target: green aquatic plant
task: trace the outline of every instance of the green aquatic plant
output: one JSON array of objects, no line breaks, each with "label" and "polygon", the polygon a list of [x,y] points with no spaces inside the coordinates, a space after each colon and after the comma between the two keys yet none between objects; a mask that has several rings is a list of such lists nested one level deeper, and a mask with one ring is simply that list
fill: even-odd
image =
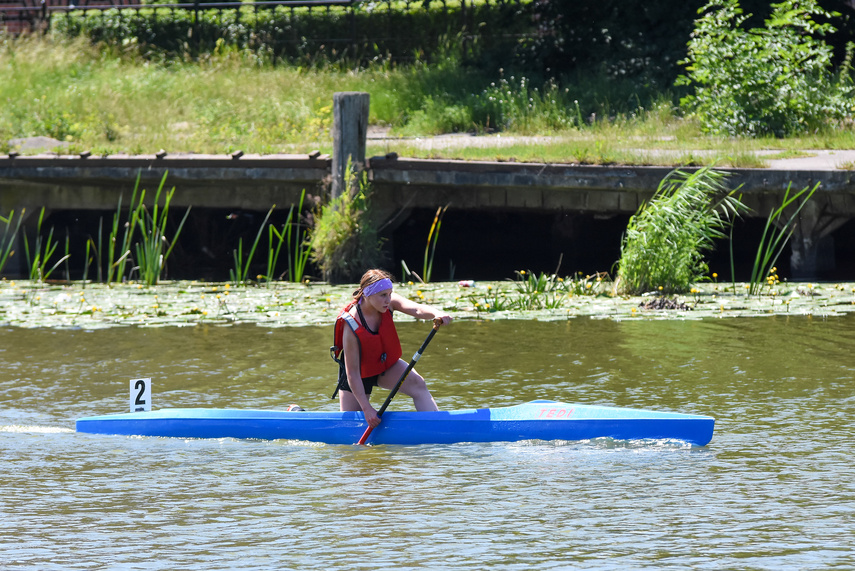
[{"label": "green aquatic plant", "polygon": [[448,208],[448,204],[444,206],[438,207],[428,234],[425,247],[423,262],[423,270],[422,277],[418,278],[424,283],[430,283],[431,280],[436,247],[444,215]]},{"label": "green aquatic plant", "polygon": [[54,270],[62,264],[68,257],[68,255],[61,258],[52,266],[48,267],[58,244],[53,238],[54,228],[51,228],[44,240],[42,234],[42,228],[44,220],[45,208],[42,207],[37,223],[36,232],[33,248],[31,253],[29,242],[25,236],[24,243],[26,257],[29,269],[29,276],[31,280],[40,282],[48,279]]},{"label": "green aquatic plant", "polygon": [[594,274],[586,275],[581,272],[577,272],[577,274],[563,279],[564,287],[569,296],[595,296],[607,294],[611,287],[611,281],[609,275],[605,272],[598,272]]},{"label": "green aquatic plant", "polygon": [[745,207],[734,195],[735,191],[727,192],[724,181],[727,174],[705,167],[692,172],[675,170],[663,179],[652,199],[644,203],[630,219],[622,241],[615,290],[623,294],[635,295],[651,291],[658,291],[665,295],[686,292],[707,274],[708,268],[704,260],[704,254],[713,248],[715,240],[727,238],[726,229]]},{"label": "green aquatic plant", "polygon": [[233,251],[234,263],[235,267],[230,272],[230,281],[236,285],[241,285],[247,282],[250,266],[254,257],[259,241],[270,217],[275,208],[275,203],[269,210],[261,224],[251,248],[245,261],[243,255],[243,238],[239,239],[238,247]]},{"label": "green aquatic plant", "polygon": [[[288,254],[288,271],[289,281],[296,283],[302,282],[311,251],[307,239],[308,229],[300,221],[306,193],[304,189],[297,207],[291,206],[280,240],[284,239],[287,244]],[[272,268],[267,275],[272,275]]]},{"label": "green aquatic plant", "polygon": [[516,272],[515,280],[516,290],[519,295],[510,303],[514,308],[520,310],[553,309],[560,307],[564,304],[567,298],[567,290],[564,280],[555,274],[540,273],[539,275],[529,271],[521,270]]},{"label": "green aquatic plant", "polygon": [[513,309],[515,305],[514,300],[510,299],[506,291],[501,287],[488,284],[485,287],[486,293],[473,293],[468,296],[474,310],[479,313],[483,311],[491,313]]},{"label": "green aquatic plant", "polygon": [[791,196],[792,183],[788,186],[780,206],[771,212],[768,217],[756,253],[749,284],[749,295],[758,295],[768,280],[768,276],[774,275],[777,280],[777,273],[773,271],[777,261],[793,234],[801,211],[819,187],[821,183],[817,183],[812,187],[806,187]]},{"label": "green aquatic plant", "polygon": [[[131,255],[131,242],[138,220],[140,209],[138,205],[129,209],[124,224],[122,220],[123,213],[122,204],[122,197],[120,193],[116,211],[113,215],[111,228],[107,246],[107,272],[106,281],[108,285],[116,282],[120,282],[125,275],[126,268]],[[132,193],[130,204],[135,205],[141,177],[141,173],[138,173]],[[98,245],[97,250],[98,255],[99,281],[101,277],[101,268],[100,261],[102,229],[102,225],[99,221]]]},{"label": "green aquatic plant", "polygon": [[14,210],[10,211],[9,215],[5,218],[0,215],[0,221],[4,226],[3,234],[0,237],[0,273],[1,273],[11,257],[14,255],[14,244],[15,236],[17,236],[24,218],[25,209],[22,209],[18,217],[17,223],[14,223]]},{"label": "green aquatic plant", "polygon": [[162,207],[159,201],[167,178],[168,173],[164,173],[155,195],[151,213],[144,203],[145,190],[141,190],[136,210],[137,223],[142,239],[135,244],[136,263],[141,281],[147,285],[156,285],[160,279],[170,255],[182,230],[190,211],[188,207],[171,240],[166,236],[169,208],[175,192],[175,187],[165,193]]}]

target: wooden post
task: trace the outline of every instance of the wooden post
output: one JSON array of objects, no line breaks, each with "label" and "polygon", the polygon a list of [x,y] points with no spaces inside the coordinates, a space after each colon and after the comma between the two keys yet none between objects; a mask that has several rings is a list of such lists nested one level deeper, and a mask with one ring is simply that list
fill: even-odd
[{"label": "wooden post", "polygon": [[337,198],[345,189],[348,160],[357,172],[361,172],[365,167],[366,141],[370,102],[370,94],[361,92],[339,92],[334,94],[333,111],[333,144],[331,198]]}]

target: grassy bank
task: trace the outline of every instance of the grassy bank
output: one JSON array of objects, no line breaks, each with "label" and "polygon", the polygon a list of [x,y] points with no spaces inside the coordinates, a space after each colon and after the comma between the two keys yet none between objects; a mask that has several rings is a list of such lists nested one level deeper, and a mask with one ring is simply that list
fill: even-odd
[{"label": "grassy bank", "polygon": [[[331,150],[332,95],[338,91],[364,91],[371,94],[371,126],[388,131],[387,138],[369,143],[369,155],[395,151],[401,156],[586,163],[763,165],[754,152],[764,149],[778,149],[783,153],[804,149],[842,149],[855,147],[855,130],[847,127],[800,138],[739,140],[702,136],[697,124],[679,115],[672,94],[648,94],[641,99],[632,85],[590,77],[567,78],[563,83],[534,84],[530,78],[489,74],[464,67],[453,55],[435,64],[391,65],[382,61],[361,70],[332,65],[310,68],[263,66],[244,53],[215,54],[196,62],[157,63],[127,54],[100,51],[83,42],[56,42],[50,39],[4,40],[0,44],[0,151],[13,150],[8,140],[45,135],[63,142],[62,153],[90,151],[94,154],[151,154],[158,151],[224,154],[237,150],[261,154]],[[497,137],[479,137],[479,145],[425,146],[414,138],[461,132],[544,136],[543,140],[508,146]]]},{"label": "grassy bank", "polygon": [[[1,280],[0,285],[0,326],[91,329],[124,326],[156,327],[209,325],[220,326],[245,323],[268,327],[330,325],[341,307],[348,301],[354,288],[353,284],[336,286],[320,283],[294,284],[277,283],[271,288],[235,287],[219,283],[169,282],[152,288],[130,283],[110,287],[83,283],[61,284]],[[564,291],[534,304],[532,291],[521,291],[516,281],[479,282],[465,288],[457,283],[401,284],[395,290],[409,298],[441,306],[457,319],[483,319],[562,320],[585,317],[621,320],[654,319],[688,319],[769,316],[797,316],[830,317],[855,312],[855,284],[780,283],[764,289],[761,295],[749,296],[745,285],[707,283],[696,286],[690,294],[668,298],[652,296],[613,296],[594,279],[590,288],[585,284],[582,291]]]}]

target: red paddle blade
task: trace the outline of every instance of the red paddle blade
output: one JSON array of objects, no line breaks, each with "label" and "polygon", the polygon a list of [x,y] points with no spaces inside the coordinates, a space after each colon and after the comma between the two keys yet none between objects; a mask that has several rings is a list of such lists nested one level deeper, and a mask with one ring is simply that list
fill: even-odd
[{"label": "red paddle blade", "polygon": [[369,436],[373,430],[373,428],[369,426],[364,433],[360,439],[357,444],[360,445],[365,445],[366,442]]}]

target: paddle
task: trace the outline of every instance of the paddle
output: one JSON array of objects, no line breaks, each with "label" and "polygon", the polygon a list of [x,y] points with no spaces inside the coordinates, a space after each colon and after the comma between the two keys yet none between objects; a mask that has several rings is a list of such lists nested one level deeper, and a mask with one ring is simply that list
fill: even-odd
[{"label": "paddle", "polygon": [[[378,412],[378,418],[382,416],[408,375],[414,367],[416,363],[420,358],[422,354],[442,323],[442,319],[436,319],[432,328],[427,337],[413,357],[397,383],[391,391]],[[369,425],[366,430],[358,442],[357,445],[364,445],[374,428]]]}]

